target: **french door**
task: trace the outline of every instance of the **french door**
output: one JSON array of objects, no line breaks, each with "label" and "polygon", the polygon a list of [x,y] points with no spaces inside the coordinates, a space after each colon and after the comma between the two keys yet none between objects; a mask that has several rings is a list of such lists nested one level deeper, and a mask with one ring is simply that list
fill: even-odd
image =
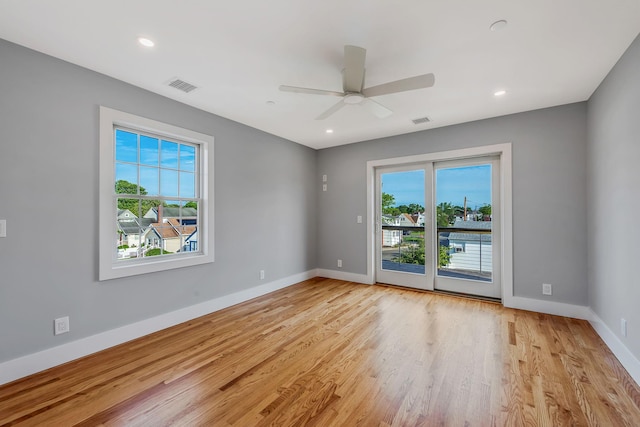
[{"label": "french door", "polygon": [[501,298],[500,260],[501,256],[500,237],[499,161],[498,157],[481,157],[454,161],[422,162],[417,164],[376,168],[375,180],[376,204],[375,226],[376,250],[376,282],[429,290],[433,289],[493,298]]}]

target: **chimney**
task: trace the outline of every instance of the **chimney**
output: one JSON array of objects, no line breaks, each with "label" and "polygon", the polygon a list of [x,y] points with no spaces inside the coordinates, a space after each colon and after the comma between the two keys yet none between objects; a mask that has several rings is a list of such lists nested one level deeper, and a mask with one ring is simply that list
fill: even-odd
[{"label": "chimney", "polygon": [[157,208],[157,223],[162,224],[163,222],[163,209],[162,205],[159,205]]}]

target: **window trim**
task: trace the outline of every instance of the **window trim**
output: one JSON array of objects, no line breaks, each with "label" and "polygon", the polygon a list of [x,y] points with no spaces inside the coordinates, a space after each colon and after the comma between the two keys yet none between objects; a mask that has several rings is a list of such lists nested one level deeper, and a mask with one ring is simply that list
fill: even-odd
[{"label": "window trim", "polygon": [[[98,221],[99,233],[99,277],[100,281],[203,264],[214,262],[214,209],[212,193],[214,187],[213,174],[209,174],[209,165],[213,165],[214,137],[172,125],[105,107],[100,105],[99,158],[99,217]],[[198,229],[200,251],[192,254],[187,254],[176,257],[152,257],[118,262],[113,245],[113,236],[117,235],[117,226],[114,214],[117,210],[114,186],[115,178],[114,168],[115,160],[115,145],[114,130],[115,126],[120,126],[143,132],[148,132],[169,138],[175,139],[198,145],[199,149],[198,167],[201,202]]]}]

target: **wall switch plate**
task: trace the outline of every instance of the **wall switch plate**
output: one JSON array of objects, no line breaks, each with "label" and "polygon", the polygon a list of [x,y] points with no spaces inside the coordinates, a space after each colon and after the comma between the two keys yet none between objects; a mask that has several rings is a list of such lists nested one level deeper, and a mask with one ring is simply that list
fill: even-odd
[{"label": "wall switch plate", "polygon": [[1,237],[5,237],[7,236],[6,225],[6,220],[2,219],[1,221],[0,219],[0,239]]},{"label": "wall switch plate", "polygon": [[620,323],[621,331],[621,335],[625,337],[627,336],[627,320],[623,318],[621,318],[621,325]]},{"label": "wall switch plate", "polygon": [[545,295],[552,295],[552,285],[550,284],[543,284],[542,287],[542,294]]},{"label": "wall switch plate", "polygon": [[322,181],[325,182],[327,182],[327,176],[325,173],[322,177]]},{"label": "wall switch plate", "polygon": [[70,328],[69,317],[67,316],[64,317],[55,319],[54,322],[54,335],[58,335],[66,333],[70,331]]},{"label": "wall switch plate", "polygon": [[359,215],[357,217],[357,223],[360,224],[362,223],[362,217],[363,216]]},{"label": "wall switch plate", "polygon": [[343,260],[339,259],[337,261],[337,267],[342,268],[342,261]]},{"label": "wall switch plate", "polygon": [[323,184],[322,189],[325,193],[327,190],[327,184]]},{"label": "wall switch plate", "polygon": [[265,270],[260,270],[259,274],[260,280],[264,280],[265,278]]}]

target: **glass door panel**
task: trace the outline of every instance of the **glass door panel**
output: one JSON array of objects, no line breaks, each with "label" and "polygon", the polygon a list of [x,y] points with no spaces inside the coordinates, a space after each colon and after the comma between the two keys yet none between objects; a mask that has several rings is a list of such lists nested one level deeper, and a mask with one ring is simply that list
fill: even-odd
[{"label": "glass door panel", "polygon": [[498,160],[491,158],[439,163],[435,165],[435,192],[437,235],[436,249],[438,256],[434,288],[442,290],[496,298],[501,297],[501,286],[499,274],[500,249],[499,244],[499,221]]},{"label": "glass door panel", "polygon": [[423,289],[432,289],[434,268],[431,259],[432,247],[431,243],[433,234],[430,219],[429,208],[425,208],[426,201],[431,199],[431,181],[432,169],[430,164],[422,166],[401,167],[378,169],[376,175],[377,198],[376,233],[377,240],[376,247],[376,278],[378,282]]}]

